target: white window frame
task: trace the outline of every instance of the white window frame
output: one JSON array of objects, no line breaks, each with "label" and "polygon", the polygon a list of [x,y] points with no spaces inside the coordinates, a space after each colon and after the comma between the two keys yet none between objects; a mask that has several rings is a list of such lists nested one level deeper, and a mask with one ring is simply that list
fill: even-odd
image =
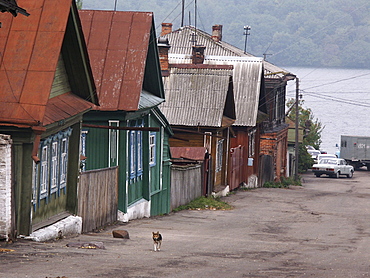
[{"label": "white window frame", "polygon": [[[118,166],[119,146],[119,131],[116,129],[109,129],[109,167]],[[119,127],[119,121],[117,120],[109,120],[109,126]]]},{"label": "white window frame", "polygon": [[68,154],[68,150],[69,138],[62,138],[61,140],[61,144],[60,149],[61,147],[60,154],[60,178],[59,187],[62,188],[66,187],[67,180]]},{"label": "white window frame", "polygon": [[58,141],[54,141],[51,143],[50,154],[51,152],[51,157],[50,162],[51,160],[50,167],[50,192],[53,193],[57,191],[59,182],[58,175],[59,165],[58,161],[59,153],[59,143]]},{"label": "white window frame", "polygon": [[48,196],[49,176],[49,163],[48,165],[49,159],[49,149],[48,145],[44,145],[41,149],[41,158],[40,177],[40,199],[44,199]]},{"label": "white window frame", "polygon": [[[142,176],[143,170],[143,149],[142,145],[143,139],[143,132],[139,130],[131,130],[129,133],[129,139],[130,157],[129,155],[130,163],[130,179],[134,179],[139,177]],[[131,126],[136,127],[142,127],[143,125],[143,121],[141,120],[136,120],[138,121],[133,121],[131,122]]]},{"label": "white window frame", "polygon": [[149,163],[150,167],[152,167],[156,165],[156,133],[152,132],[149,135]]}]

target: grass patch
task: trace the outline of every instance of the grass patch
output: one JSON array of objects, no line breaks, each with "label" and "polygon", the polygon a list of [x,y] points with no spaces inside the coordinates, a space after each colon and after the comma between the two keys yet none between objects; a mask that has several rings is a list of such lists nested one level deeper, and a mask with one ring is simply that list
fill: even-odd
[{"label": "grass patch", "polygon": [[183,210],[229,210],[233,208],[232,206],[227,203],[220,200],[220,198],[208,197],[208,198],[203,196],[196,199],[185,205],[180,206],[172,211],[177,212]]},{"label": "grass patch", "polygon": [[295,186],[301,186],[301,177],[298,178],[298,180],[295,180],[294,177],[289,177],[287,178],[282,178],[280,182],[265,182],[263,186],[265,188],[286,188],[292,185]]}]

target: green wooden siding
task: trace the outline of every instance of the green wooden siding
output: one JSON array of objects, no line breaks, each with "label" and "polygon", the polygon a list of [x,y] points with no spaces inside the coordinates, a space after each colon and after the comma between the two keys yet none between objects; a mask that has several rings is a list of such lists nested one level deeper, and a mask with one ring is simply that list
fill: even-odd
[{"label": "green wooden siding", "polygon": [[53,98],[64,93],[71,92],[71,88],[69,84],[68,78],[65,67],[64,61],[62,55],[60,55],[59,58],[56,71],[53,82],[51,91],[50,96],[49,98]]},{"label": "green wooden siding", "polygon": [[[129,144],[130,131],[123,130],[119,131],[119,152],[118,156],[119,178],[118,209],[126,214],[127,207],[142,199],[151,200],[151,215],[157,215],[169,213],[170,209],[170,171],[168,135],[167,131],[163,127],[160,132],[156,132],[156,162],[154,166],[150,167],[150,147],[149,145],[150,131],[142,131],[142,174],[133,178],[130,174],[130,142]],[[86,138],[86,170],[90,170],[108,167],[109,161],[109,130],[100,128],[83,128],[88,131]],[[108,113],[101,114],[94,112],[90,112],[87,116],[85,123],[99,125],[108,125],[109,120],[114,120],[119,119],[119,127],[127,126],[128,122],[138,120],[144,120],[144,127],[162,127],[162,123],[152,114],[142,116],[141,112],[128,114]],[[163,147],[161,147],[161,142],[163,138]]]},{"label": "green wooden siding", "polygon": [[[108,158],[109,134],[107,129],[92,128],[82,129],[87,130],[86,141],[86,150],[85,155],[87,158],[85,164],[86,170],[92,170],[97,169],[109,167],[108,166],[109,163]],[[102,125],[108,125],[108,122],[103,123],[95,123]]]}]

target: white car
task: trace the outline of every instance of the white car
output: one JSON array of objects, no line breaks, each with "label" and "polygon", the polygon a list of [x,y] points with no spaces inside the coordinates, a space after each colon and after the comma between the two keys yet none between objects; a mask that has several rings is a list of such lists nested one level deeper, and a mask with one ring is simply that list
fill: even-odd
[{"label": "white car", "polygon": [[313,165],[312,168],[312,172],[316,175],[314,176],[319,177],[324,174],[329,176],[332,177],[339,178],[341,174],[342,175],[346,175],[348,178],[352,178],[353,176],[354,171],[354,167],[348,164],[347,163],[344,159],[338,158],[324,158],[318,163]]},{"label": "white car", "polygon": [[310,154],[316,164],[318,162],[317,157],[317,156],[321,154],[322,153],[318,150],[315,149],[311,150],[313,149],[309,149],[306,151]]},{"label": "white car", "polygon": [[317,161],[319,164],[320,160],[328,158],[339,158],[334,154],[320,154],[318,155],[317,156]]}]

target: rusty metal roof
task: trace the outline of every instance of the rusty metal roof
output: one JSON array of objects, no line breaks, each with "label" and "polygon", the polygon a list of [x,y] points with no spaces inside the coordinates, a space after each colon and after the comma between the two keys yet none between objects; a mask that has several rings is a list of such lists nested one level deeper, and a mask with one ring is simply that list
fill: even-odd
[{"label": "rusty metal roof", "polygon": [[[87,110],[86,105],[93,106],[91,102],[83,101],[82,107],[78,107],[74,104],[65,106],[59,106],[59,112],[53,111],[54,117],[48,117],[52,108],[47,105],[52,104],[55,100],[49,100],[51,90],[57,67],[58,59],[60,55],[70,13],[73,8],[77,11],[71,0],[58,1],[42,0],[19,0],[18,4],[26,9],[33,16],[13,18],[9,13],[0,13],[1,26],[0,31],[0,124],[24,127],[39,125],[45,125],[54,120],[63,119],[73,105],[74,114]],[[76,52],[81,50],[74,48]],[[90,99],[94,97],[90,95]]]},{"label": "rusty metal roof", "polygon": [[[191,55],[194,42],[198,45],[202,45],[206,47],[204,54],[206,55],[219,56],[230,56],[249,57],[253,58],[256,57],[224,41],[217,42],[213,40],[211,35],[204,31],[196,28],[192,26],[184,26],[170,33],[163,36],[163,37],[168,38],[171,46],[169,50],[169,54],[182,54]],[[269,76],[271,78],[281,78],[285,74],[289,73],[288,71],[271,63],[264,60],[263,62],[264,68],[264,74]]]},{"label": "rusty metal roof", "polygon": [[43,124],[45,126],[52,123],[67,119],[71,117],[87,111],[92,108],[92,103],[89,102],[69,92],[50,99],[47,104]]},{"label": "rusty metal roof", "polygon": [[[223,68],[206,65],[203,68],[199,66],[189,64],[188,67],[180,67],[171,66],[169,76],[163,77],[166,97],[166,102],[160,105],[161,110],[168,120],[171,125],[186,126],[222,127],[223,116],[227,113],[226,109],[231,110],[232,114],[228,115],[230,118],[235,119],[235,110],[233,92],[229,90],[229,86],[232,81],[232,67]],[[229,94],[232,95],[230,99]]]},{"label": "rusty metal roof", "polygon": [[[140,96],[143,89],[145,70],[148,63],[148,50],[150,45],[156,44],[154,26],[153,14],[145,12],[98,11],[96,10],[80,10],[80,16],[84,32],[99,98],[100,106],[96,109],[110,111],[122,110],[129,111],[134,111],[139,110]],[[158,71],[159,81],[161,78],[159,64],[158,60]],[[163,86],[161,83],[162,94],[163,97]],[[158,93],[157,97],[162,97]]]}]

